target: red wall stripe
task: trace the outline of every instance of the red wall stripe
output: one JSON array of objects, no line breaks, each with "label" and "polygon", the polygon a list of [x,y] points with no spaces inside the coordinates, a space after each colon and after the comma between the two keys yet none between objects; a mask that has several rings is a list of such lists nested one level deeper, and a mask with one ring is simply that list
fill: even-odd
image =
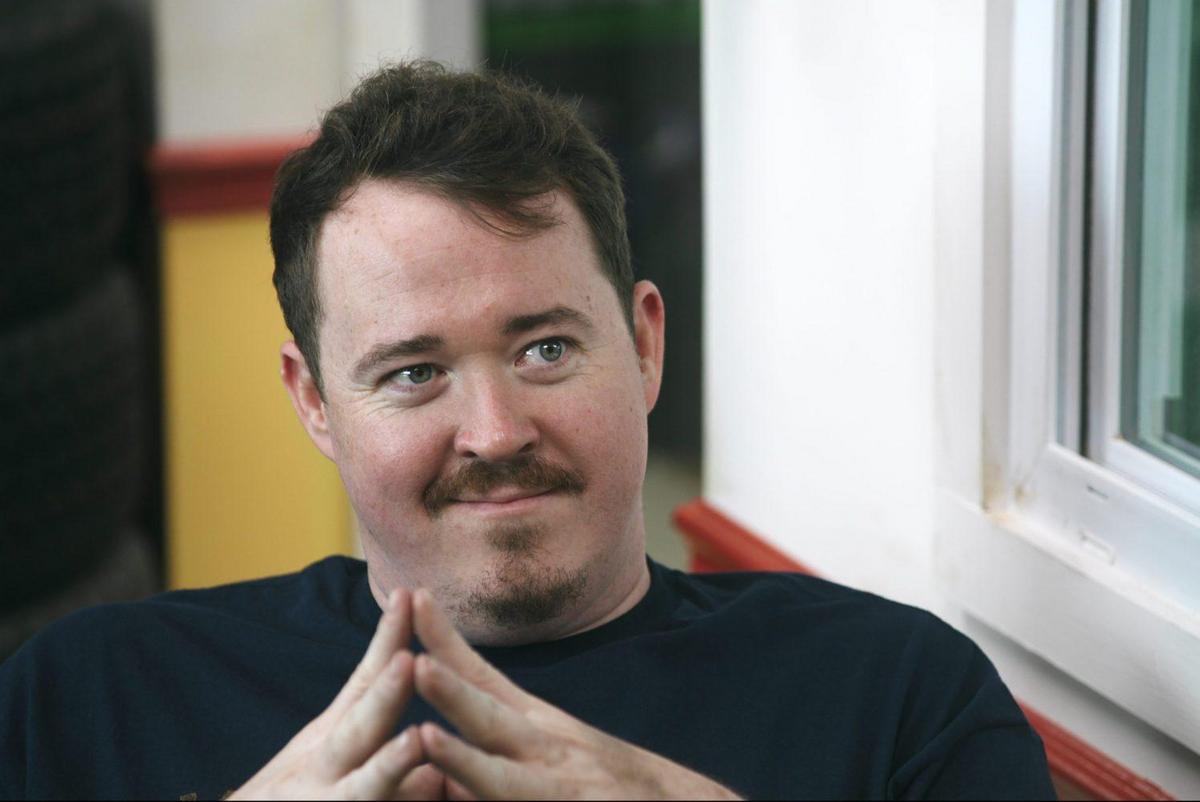
[{"label": "red wall stripe", "polygon": [[[754,570],[798,572],[816,576],[816,572],[780,551],[699,498],[681,505],[674,511],[673,520],[682,533],[691,553],[691,569],[697,572]],[[1096,800],[1115,800],[1136,799],[1169,800],[1174,799],[1152,782],[1135,774],[1027,705],[1021,705],[1027,718],[1044,742],[1051,771],[1058,781],[1065,780]]]},{"label": "red wall stripe", "polygon": [[312,142],[308,135],[283,138],[194,143],[167,143],[154,148],[148,164],[158,210],[165,217],[201,214],[215,214],[268,208],[277,168],[289,153]]}]

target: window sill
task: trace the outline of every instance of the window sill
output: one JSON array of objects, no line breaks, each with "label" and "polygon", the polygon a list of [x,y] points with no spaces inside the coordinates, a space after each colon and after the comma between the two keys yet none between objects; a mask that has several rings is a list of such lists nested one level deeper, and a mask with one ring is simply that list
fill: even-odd
[{"label": "window sill", "polygon": [[939,499],[936,554],[938,576],[949,595],[975,617],[1193,751],[1200,751],[1200,698],[1194,692],[1196,666],[1200,665],[1200,617],[1180,610],[1104,560],[1094,559],[1060,534],[1039,529],[1017,515],[992,516],[976,504],[944,492]]}]

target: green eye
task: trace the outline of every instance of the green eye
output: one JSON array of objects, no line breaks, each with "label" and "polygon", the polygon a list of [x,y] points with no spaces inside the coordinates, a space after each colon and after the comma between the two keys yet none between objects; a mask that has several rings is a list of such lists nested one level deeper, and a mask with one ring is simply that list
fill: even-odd
[{"label": "green eye", "polygon": [[540,357],[547,362],[554,362],[561,358],[564,351],[564,346],[561,340],[548,340],[541,343],[537,346],[537,350]]},{"label": "green eye", "polygon": [[429,381],[433,376],[433,369],[431,365],[423,364],[401,369],[396,375],[406,380],[411,384],[422,384]]}]

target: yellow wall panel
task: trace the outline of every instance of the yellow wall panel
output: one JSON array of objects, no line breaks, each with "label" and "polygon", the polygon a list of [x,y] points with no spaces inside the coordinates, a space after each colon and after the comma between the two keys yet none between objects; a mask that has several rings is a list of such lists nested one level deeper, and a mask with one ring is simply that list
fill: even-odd
[{"label": "yellow wall panel", "polygon": [[164,224],[163,297],[168,572],[171,588],[205,586],[295,570],[332,553],[352,553],[353,537],[349,506],[334,465],[314,448],[294,413],[279,377],[279,345],[289,338],[274,292],[265,210],[252,213],[169,217]]}]

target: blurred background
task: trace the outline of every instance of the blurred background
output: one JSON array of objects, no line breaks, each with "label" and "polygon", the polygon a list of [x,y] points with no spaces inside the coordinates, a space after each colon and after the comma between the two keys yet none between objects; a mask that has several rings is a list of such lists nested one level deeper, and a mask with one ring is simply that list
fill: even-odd
[{"label": "blurred background", "polygon": [[146,595],[162,588],[163,522],[160,340],[158,322],[159,234],[146,167],[156,128],[153,44],[148,3],[45,3],[16,1],[0,7],[0,305],[0,414],[5,422],[0,443],[0,657],[8,655],[28,634],[57,616],[88,603]]},{"label": "blurred background", "polygon": [[804,570],[931,610],[971,636],[988,654],[1043,736],[1060,791],[1069,798],[1198,797],[1200,792],[1200,249],[1200,15],[1189,0],[19,0],[0,3],[0,458],[0,659],[48,621],[84,605],[295,570],[329,553],[357,553],[356,525],[335,470],[309,443],[278,379],[278,345],[288,337],[272,290],[266,207],[278,161],[307,140],[320,115],[383,61],[416,57],[513,72],[571,99],[617,160],[625,179],[636,273],[661,287],[668,308],[664,390],[653,416],[645,502],[650,554],[676,568]]}]

